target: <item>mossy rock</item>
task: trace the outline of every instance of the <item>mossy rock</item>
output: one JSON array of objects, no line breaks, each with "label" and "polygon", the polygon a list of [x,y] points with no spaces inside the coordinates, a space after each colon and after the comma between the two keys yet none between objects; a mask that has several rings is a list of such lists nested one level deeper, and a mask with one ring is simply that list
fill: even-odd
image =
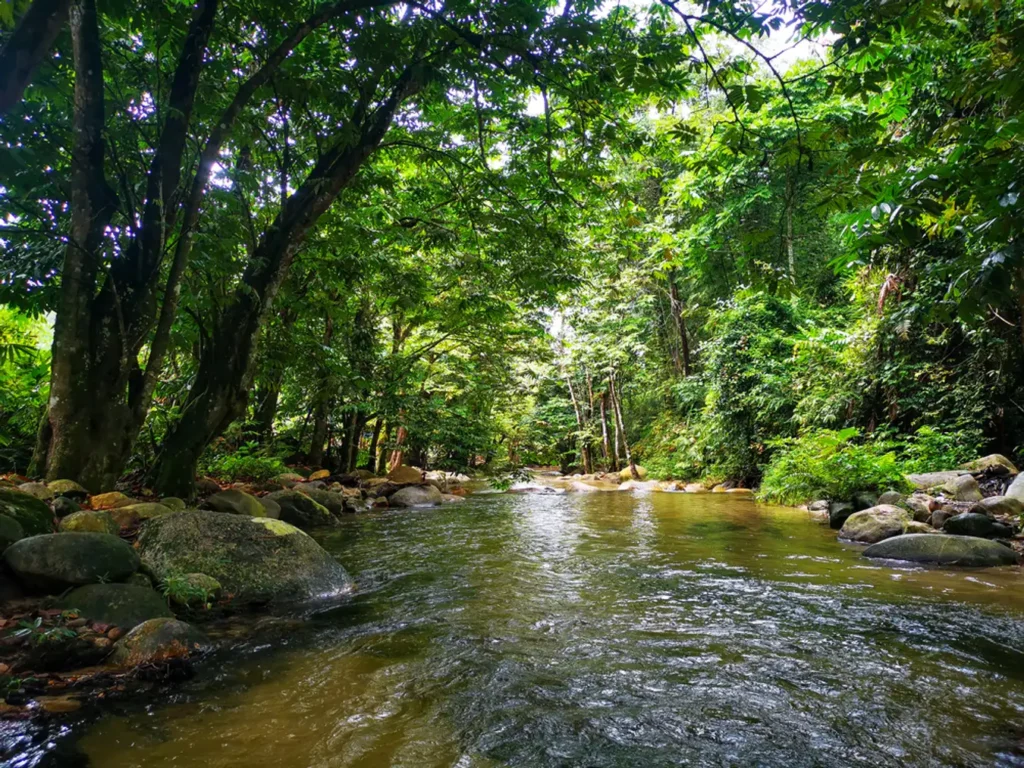
[{"label": "mossy rock", "polygon": [[56,518],[61,519],[81,510],[81,506],[71,498],[63,496],[59,496],[52,500],[51,505],[53,513]]},{"label": "mossy rock", "polygon": [[114,491],[95,495],[89,499],[91,509],[110,509],[121,508],[137,504],[137,501],[120,492]]},{"label": "mossy rock", "polygon": [[177,497],[164,497],[166,498],[161,498],[159,503],[173,511],[181,511],[187,508],[185,501]]},{"label": "mossy rock", "polygon": [[279,519],[304,530],[334,525],[337,521],[327,508],[317,502],[306,493],[290,490],[271,493],[266,497],[277,503],[281,508]]},{"label": "mossy rock", "polygon": [[195,609],[205,607],[207,602],[219,599],[223,593],[222,585],[214,578],[203,573],[188,573],[165,582],[164,588],[170,601],[181,609]]},{"label": "mossy rock", "polygon": [[[396,507],[404,507],[435,506],[442,504],[442,494],[437,488],[431,485],[424,485],[420,486],[410,486],[400,489],[389,497],[389,505]],[[588,490],[598,491],[599,489],[581,483],[577,484],[584,487]]]},{"label": "mossy rock", "polygon": [[996,515],[1003,515],[1013,517],[1018,517],[1024,514],[1024,502],[1018,499],[1007,496],[991,496],[983,499],[973,505],[969,511],[991,516]]},{"label": "mossy rock", "polygon": [[350,592],[354,586],[346,570],[310,537],[294,526],[278,520],[214,512],[189,510],[150,520],[144,525],[137,542],[144,570],[157,582],[178,574],[201,573],[216,579],[222,585],[225,595],[238,604],[281,603],[334,598]]},{"label": "mossy rock", "polygon": [[946,482],[942,487],[945,494],[950,498],[957,501],[976,502],[981,501],[983,497],[980,490],[977,480],[971,475],[961,475]]},{"label": "mossy rock", "polygon": [[420,468],[404,465],[400,465],[389,471],[387,478],[390,482],[400,485],[405,484],[418,484],[423,482],[423,472]]},{"label": "mossy rock", "polygon": [[286,472],[278,475],[273,478],[273,481],[282,487],[289,488],[295,484],[302,482],[306,479],[301,475],[294,472]]},{"label": "mossy rock", "polygon": [[[619,478],[621,482],[624,482],[633,479],[630,469],[627,467],[619,472]],[[643,467],[637,464],[635,467],[640,480],[646,480],[648,476],[648,471]]]},{"label": "mossy rock", "polygon": [[24,538],[24,530],[20,523],[15,519],[7,515],[0,515],[0,552],[4,551],[12,544]]},{"label": "mossy rock", "polygon": [[48,501],[54,497],[54,492],[48,488],[46,484],[37,482],[27,482],[18,486],[18,489],[35,497],[44,501]]},{"label": "mossy rock", "polygon": [[22,527],[26,536],[31,536],[53,532],[53,515],[49,506],[43,501],[31,495],[15,489],[0,489],[0,513],[16,520]]},{"label": "mossy rock", "polygon": [[867,558],[897,560],[921,563],[977,567],[1016,565],[1020,558],[1012,549],[990,540],[972,537],[940,534],[906,534],[884,540],[870,546],[862,553]]},{"label": "mossy rock", "polygon": [[112,583],[108,584],[92,584],[80,587],[72,591],[62,599],[60,604],[63,609],[75,609],[85,618],[119,627],[127,631],[150,619],[173,616],[165,598],[149,587],[125,583]]},{"label": "mossy rock", "polygon": [[162,504],[154,502],[143,502],[117,508],[120,513],[126,515],[135,515],[142,521],[161,516],[171,514],[174,510]]},{"label": "mossy rock", "polygon": [[120,533],[120,528],[110,513],[104,510],[83,510],[64,517],[59,523],[59,530],[63,532],[71,531],[105,533],[116,536]]},{"label": "mossy rock", "polygon": [[205,501],[203,506],[214,511],[232,514],[241,514],[256,517],[265,516],[266,510],[254,496],[240,490],[230,489],[213,494]]},{"label": "mossy rock", "polygon": [[260,516],[275,519],[280,519],[281,507],[277,502],[264,496],[257,499],[260,504],[264,509],[264,514]]},{"label": "mossy rock", "polygon": [[188,661],[212,648],[211,644],[204,634],[191,625],[173,618],[154,618],[139,624],[115,644],[114,650],[110,657],[112,663],[125,667],[135,667],[143,665],[164,665]]},{"label": "mossy rock", "polygon": [[87,490],[77,482],[67,479],[60,479],[49,482],[47,486],[54,496],[71,498],[77,501],[84,501],[89,495]]},{"label": "mossy rock", "polygon": [[313,472],[309,475],[308,480],[313,481],[321,480],[325,480],[330,477],[330,471],[325,469],[321,469]]},{"label": "mossy rock", "polygon": [[871,544],[902,534],[906,531],[908,525],[913,521],[911,515],[906,511],[898,507],[890,505],[879,505],[853,514],[845,521],[839,534],[840,538],[853,542]]},{"label": "mossy rock", "polygon": [[991,454],[962,465],[961,469],[976,472],[985,472],[992,475],[1014,475],[1018,474],[1018,470],[1014,464],[1006,457],[1000,454]]},{"label": "mossy rock", "polygon": [[124,580],[139,568],[139,556],[132,547],[122,540],[109,534],[89,532],[67,532],[28,537],[13,544],[3,553],[3,560],[20,581],[27,587],[38,590],[58,592],[70,587],[94,583]]},{"label": "mossy rock", "polygon": [[325,508],[333,515],[337,516],[345,513],[345,496],[338,492],[330,491],[325,489],[311,488],[300,485],[295,487],[295,491],[308,496]]}]

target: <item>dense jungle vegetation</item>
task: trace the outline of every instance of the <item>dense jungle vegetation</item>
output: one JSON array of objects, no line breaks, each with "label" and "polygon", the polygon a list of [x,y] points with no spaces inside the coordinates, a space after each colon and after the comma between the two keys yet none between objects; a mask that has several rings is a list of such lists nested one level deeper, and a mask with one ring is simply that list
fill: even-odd
[{"label": "dense jungle vegetation", "polygon": [[731,480],[788,503],[826,491],[898,484],[902,471],[948,468],[987,451],[1020,457],[1024,427],[1024,254],[1020,246],[1024,76],[1024,14],[1019,0],[805,0],[629,3],[451,0],[199,1],[9,0],[0,7],[0,470],[76,481],[97,492],[126,477],[170,495],[191,496],[197,471],[232,480],[266,478],[293,464],[348,470],[401,464],[506,474],[531,464],[584,472],[641,465],[656,478]]}]

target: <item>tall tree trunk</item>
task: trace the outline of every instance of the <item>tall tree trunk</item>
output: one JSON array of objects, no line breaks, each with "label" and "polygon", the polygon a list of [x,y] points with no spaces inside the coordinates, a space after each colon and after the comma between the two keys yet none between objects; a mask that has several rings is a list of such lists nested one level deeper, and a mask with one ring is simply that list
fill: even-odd
[{"label": "tall tree trunk", "polygon": [[616,458],[611,451],[607,416],[608,396],[607,392],[602,392],[600,399],[600,416],[602,431],[602,443],[603,453],[606,465],[617,471],[617,462]]},{"label": "tall tree trunk", "polygon": [[566,373],[565,378],[573,407],[577,424],[577,433],[576,440],[580,454],[584,472],[584,474],[591,474],[593,470],[590,457],[589,447],[585,438],[585,425],[581,409],[572,384],[570,376]]},{"label": "tall tree trunk", "polygon": [[375,472],[377,464],[377,456],[379,441],[381,436],[383,424],[383,420],[379,415],[375,419],[374,428],[368,451],[368,457],[365,468],[369,471]]},{"label": "tall tree trunk", "polygon": [[273,426],[276,416],[282,382],[280,375],[275,375],[263,388],[257,389],[256,394],[257,403],[253,417],[253,437],[262,445],[267,445],[272,437],[273,433]]},{"label": "tall tree trunk", "polygon": [[386,423],[383,428],[383,438],[379,454],[376,458],[376,464],[372,469],[376,475],[384,475],[387,470],[387,463],[389,455],[387,448],[390,437],[390,423]]},{"label": "tall tree trunk", "polygon": [[609,374],[610,393],[616,416],[618,429],[621,433],[627,464],[632,478],[635,480],[641,479],[632,456],[622,412],[621,401],[616,383],[614,371]]},{"label": "tall tree trunk", "polygon": [[682,376],[686,377],[690,375],[691,369],[690,352],[685,319],[683,315],[684,305],[681,300],[675,278],[674,272],[669,272],[670,310],[679,342],[679,349],[678,354],[674,355],[677,370]]},{"label": "tall tree trunk", "polygon": [[[388,471],[394,470],[403,464],[404,456],[404,446],[407,436],[407,431],[405,425],[400,425],[397,431],[395,442],[395,446],[390,455],[388,466]],[[401,412],[398,417],[401,418]]]},{"label": "tall tree trunk", "polygon": [[0,52],[0,71],[3,75],[0,81],[0,116],[6,113],[20,100],[35,71],[50,50],[68,18],[71,0],[35,0],[22,17]]},{"label": "tall tree trunk", "polygon": [[794,245],[793,218],[795,203],[795,188],[792,173],[787,171],[785,201],[785,242],[790,280],[795,286],[797,277],[796,272]]},{"label": "tall tree trunk", "polygon": [[311,466],[321,466],[323,459],[325,442],[327,438],[328,428],[329,401],[324,398],[320,398],[314,409],[313,427],[308,455],[308,461]]},{"label": "tall tree trunk", "polygon": [[[259,333],[298,249],[315,224],[380,144],[402,102],[422,88],[427,73],[418,61],[404,71],[386,101],[368,117],[353,140],[340,142],[325,152],[261,238],[228,308],[222,313],[198,366],[198,371],[179,420],[167,432],[154,475],[155,487],[163,494],[193,497],[195,469],[204,448],[243,412],[252,375],[252,364]],[[355,107],[356,115],[369,115],[369,103]]]},{"label": "tall tree trunk", "polygon": [[351,414],[348,426],[349,440],[347,448],[347,453],[342,458],[346,472],[352,472],[357,468],[357,464],[360,444],[362,434],[366,421],[361,412],[356,407]]}]

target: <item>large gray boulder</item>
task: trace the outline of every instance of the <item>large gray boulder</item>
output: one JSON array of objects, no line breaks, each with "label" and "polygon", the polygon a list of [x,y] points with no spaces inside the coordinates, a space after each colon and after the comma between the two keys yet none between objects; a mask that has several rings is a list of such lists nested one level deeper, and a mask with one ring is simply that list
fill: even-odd
[{"label": "large gray boulder", "polygon": [[903,534],[912,520],[910,513],[898,507],[891,505],[878,505],[851,515],[845,522],[839,534],[840,538],[858,543],[871,544],[896,536]]},{"label": "large gray boulder", "polygon": [[13,543],[24,538],[24,530],[18,521],[13,518],[6,515],[0,515],[0,553]]},{"label": "large gray boulder", "polygon": [[271,602],[282,603],[333,598],[350,592],[354,584],[345,569],[310,537],[294,526],[278,520],[204,511],[184,511],[151,520],[143,526],[138,542],[143,568],[157,583],[171,576],[193,573],[203,573],[217,580],[233,601],[242,605]]},{"label": "large gray boulder", "polygon": [[910,474],[906,476],[907,480],[913,484],[917,489],[925,491],[942,487],[948,482],[964,475],[969,475],[969,471],[964,470],[947,471],[924,473]]},{"label": "large gray boulder", "polygon": [[887,539],[868,547],[863,553],[864,557],[946,565],[985,567],[1017,564],[1020,558],[1012,549],[990,540],[971,537],[935,534],[908,534]]},{"label": "large gray boulder", "polygon": [[30,494],[14,489],[0,488],[0,513],[14,519],[21,525],[26,536],[31,536],[53,532],[53,515],[49,506],[43,501]]},{"label": "large gray boulder", "polygon": [[1016,476],[1008,488],[1005,494],[1006,497],[1015,499],[1024,503],[1024,473],[1023,473]]},{"label": "large gray boulder", "polygon": [[984,472],[991,475],[1015,475],[1019,472],[1014,464],[1007,458],[1000,454],[992,454],[961,465],[961,469],[976,472]]},{"label": "large gray boulder", "polygon": [[430,484],[421,486],[408,486],[397,491],[389,497],[389,506],[406,508],[424,506],[437,506],[443,503],[442,495],[438,489]]},{"label": "large gray boulder", "polygon": [[24,585],[32,589],[60,592],[67,588],[87,584],[123,580],[139,568],[139,556],[132,547],[122,540],[110,534],[89,532],[65,532],[29,537],[14,543],[3,554],[3,561]]},{"label": "large gray boulder", "polygon": [[942,487],[945,494],[950,498],[957,501],[974,502],[980,501],[983,497],[977,480],[971,475],[961,475],[946,482]]},{"label": "large gray boulder", "polygon": [[1024,513],[1024,503],[1017,499],[1005,496],[994,496],[985,498],[973,505],[969,511],[991,516],[996,515],[1004,515],[1013,517],[1017,517]]},{"label": "large gray boulder", "polygon": [[327,490],[320,488],[312,488],[304,486],[296,486],[294,490],[308,496],[325,508],[333,515],[337,516],[342,515],[345,511],[345,497],[342,493]]},{"label": "large gray boulder", "polygon": [[119,627],[127,631],[149,619],[173,616],[165,598],[151,588],[133,584],[112,583],[108,584],[91,584],[77,588],[63,598],[60,606],[66,609],[75,609],[85,618]]},{"label": "large gray boulder", "polygon": [[267,498],[277,503],[280,507],[279,519],[304,530],[333,525],[337,522],[328,509],[304,493],[292,490],[284,490],[268,494]]}]

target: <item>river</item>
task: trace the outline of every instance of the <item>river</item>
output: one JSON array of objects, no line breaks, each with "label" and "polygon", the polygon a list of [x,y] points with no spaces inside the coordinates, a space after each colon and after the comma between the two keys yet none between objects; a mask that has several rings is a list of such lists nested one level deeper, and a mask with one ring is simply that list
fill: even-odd
[{"label": "river", "polygon": [[205,664],[198,676],[160,701],[123,706],[58,738],[45,763],[117,768],[248,768],[481,766],[1023,766],[1024,755],[1024,577],[1018,569],[980,571],[897,568],[866,561],[803,511],[763,506],[734,496],[657,493],[589,493],[552,496],[480,494],[459,506],[355,515],[319,540],[354,574],[359,592],[350,602],[269,639],[257,635]]}]

